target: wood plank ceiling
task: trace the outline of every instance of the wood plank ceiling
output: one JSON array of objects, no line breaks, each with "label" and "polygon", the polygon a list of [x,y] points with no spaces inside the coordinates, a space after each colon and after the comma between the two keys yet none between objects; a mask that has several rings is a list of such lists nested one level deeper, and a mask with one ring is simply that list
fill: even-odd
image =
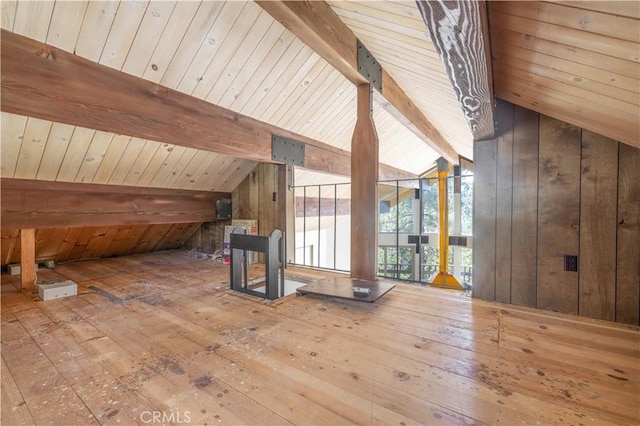
[{"label": "wood plank ceiling", "polygon": [[636,147],[640,147],[640,5],[638,1],[598,2],[568,2],[489,2],[489,10],[495,91],[497,96],[518,105],[567,122]]},{"label": "wood plank ceiling", "polygon": [[461,156],[472,158],[472,135],[437,51],[431,40],[429,33],[415,1],[354,1],[328,0],[333,9],[412,99]]},{"label": "wood plank ceiling", "polygon": [[[252,2],[171,1],[75,2],[2,1],[2,28],[41,41],[99,63],[162,85],[345,150],[349,150],[355,119],[355,87],[325,61]],[[255,162],[148,140],[2,113],[2,176],[7,177],[150,187],[227,191],[232,191],[254,166]],[[439,156],[382,108],[375,108],[375,118],[381,142],[380,155],[386,163],[413,173],[422,173]],[[458,146],[471,147],[468,136]],[[412,29],[413,33],[427,34],[423,23],[422,30]],[[419,25],[419,13],[413,25]],[[470,156],[470,149],[463,152]]]},{"label": "wood plank ceiling", "polygon": [[[355,88],[332,67],[253,2],[138,1],[94,2],[2,1],[2,27],[102,64],[349,151],[355,116]],[[639,6],[637,2],[491,2],[489,9],[496,94],[503,99],[638,147],[639,141]],[[2,113],[2,176],[21,178],[172,188],[232,191],[256,163],[214,153]],[[472,137],[448,78],[414,1],[384,1],[366,2],[330,0],[330,6],[368,48],[460,154],[471,159]],[[380,156],[387,164],[416,173],[424,172],[438,155],[380,107],[374,112],[381,143]]]}]

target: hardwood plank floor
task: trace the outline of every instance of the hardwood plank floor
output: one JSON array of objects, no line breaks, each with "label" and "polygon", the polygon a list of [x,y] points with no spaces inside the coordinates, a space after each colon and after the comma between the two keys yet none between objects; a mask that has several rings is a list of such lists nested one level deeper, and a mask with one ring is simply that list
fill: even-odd
[{"label": "hardwood plank floor", "polygon": [[[228,290],[228,266],[194,258],[182,250],[155,253],[58,265],[54,271],[38,270],[40,281],[55,278],[73,279],[79,284],[77,297],[41,302],[36,295],[10,290],[18,278],[2,274],[2,424],[312,424],[319,425],[352,424],[638,424],[640,420],[640,327],[472,299],[464,294],[400,283],[376,304],[330,299],[290,296],[270,303]],[[306,279],[327,277],[330,273],[290,267],[286,275]],[[261,275],[259,266],[251,266],[251,277]]]}]

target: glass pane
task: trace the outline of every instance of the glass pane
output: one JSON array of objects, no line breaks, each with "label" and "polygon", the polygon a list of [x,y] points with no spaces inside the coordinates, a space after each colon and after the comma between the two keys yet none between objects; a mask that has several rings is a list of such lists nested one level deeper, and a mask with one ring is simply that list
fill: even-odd
[{"label": "glass pane", "polygon": [[325,185],[320,188],[320,202],[319,211],[321,212],[320,219],[320,237],[322,250],[319,253],[320,259],[319,266],[323,268],[328,268],[333,269],[335,266],[335,256],[336,238],[335,226],[336,204],[336,193],[334,185]]},{"label": "glass pane", "polygon": [[419,187],[419,181],[399,181],[398,200],[397,210],[398,224],[398,232],[406,234],[415,234],[419,233],[419,210],[420,200],[416,198],[416,191]]},{"label": "glass pane", "polygon": [[302,265],[306,265],[305,258],[305,243],[304,239],[305,217],[305,208],[304,187],[296,187],[294,195],[295,195],[295,252],[294,263]]},{"label": "glass pane", "polygon": [[467,247],[462,247],[460,250],[460,273],[458,278],[461,283],[467,283],[472,285],[472,249]]},{"label": "glass pane", "polygon": [[310,186],[306,188],[306,207],[305,230],[305,251],[308,251],[310,262],[305,262],[305,265],[314,266],[319,266],[319,257],[320,250],[324,248],[321,247],[319,209],[320,204],[319,199],[320,192],[318,186]]},{"label": "glass pane", "polygon": [[461,233],[464,235],[472,235],[473,206],[473,176],[461,177]]},{"label": "glass pane", "polygon": [[423,215],[423,233],[437,233],[439,228],[438,219],[439,221],[438,212],[438,190],[437,179],[422,179],[422,201],[423,207],[422,211]]},{"label": "glass pane", "polygon": [[438,273],[439,267],[439,250],[437,246],[438,242],[437,241],[431,242],[430,240],[430,245],[422,245],[421,268],[421,282],[430,282],[433,277]]},{"label": "glass pane", "polygon": [[351,221],[350,208],[351,188],[351,184],[340,184],[336,186],[336,195],[338,199],[336,222],[335,267],[337,270],[350,271],[350,253]]},{"label": "glass pane", "polygon": [[379,233],[393,233],[397,232],[397,220],[398,222],[397,213],[397,188],[395,184],[378,184],[379,221]]},{"label": "glass pane", "polygon": [[460,187],[459,194],[455,194],[454,200],[449,204],[450,219],[453,214],[454,220],[450,222],[449,232],[451,236],[455,236],[462,237],[449,246],[448,267],[449,271],[464,288],[470,285],[472,280],[472,249],[466,246],[466,240],[464,236],[471,235],[472,223],[473,176],[460,177]]},{"label": "glass pane", "polygon": [[447,202],[448,212],[448,223],[449,235],[457,235],[454,230],[455,230],[454,224],[455,220],[455,195],[454,188],[455,180],[453,177],[449,177],[446,182],[447,186],[447,194],[448,198]]},{"label": "glass pane", "polygon": [[415,248],[411,247],[398,247],[398,258],[397,271],[399,279],[408,280],[413,280],[413,255]]}]

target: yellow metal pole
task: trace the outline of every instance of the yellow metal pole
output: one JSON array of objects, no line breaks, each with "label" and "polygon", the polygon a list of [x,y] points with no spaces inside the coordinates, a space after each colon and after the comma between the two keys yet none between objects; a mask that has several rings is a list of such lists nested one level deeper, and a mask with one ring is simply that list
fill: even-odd
[{"label": "yellow metal pole", "polygon": [[431,279],[431,285],[440,287],[463,290],[462,286],[456,278],[448,272],[448,257],[449,243],[448,220],[448,187],[447,183],[448,169],[448,162],[443,158],[437,159],[438,171],[438,187],[439,209],[439,249],[440,253],[439,260],[439,272]]},{"label": "yellow metal pole", "polygon": [[440,253],[439,272],[443,273],[448,271],[448,209],[447,202],[448,200],[447,171],[438,171],[439,222],[439,245]]}]

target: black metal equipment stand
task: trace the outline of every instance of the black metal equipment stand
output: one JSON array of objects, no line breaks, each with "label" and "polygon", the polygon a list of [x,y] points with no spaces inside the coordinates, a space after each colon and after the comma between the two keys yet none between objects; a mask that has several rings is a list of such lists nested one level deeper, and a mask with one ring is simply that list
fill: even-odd
[{"label": "black metal equipment stand", "polygon": [[[241,228],[235,228],[230,236],[230,248],[231,252],[230,265],[230,275],[231,289],[271,300],[284,296],[284,263],[282,254],[284,253],[284,233],[277,229],[272,232],[270,236],[263,236],[247,235],[245,230]],[[259,292],[248,288],[248,265],[246,251],[252,251],[265,253],[265,293]],[[277,277],[280,269],[280,281]]]}]

